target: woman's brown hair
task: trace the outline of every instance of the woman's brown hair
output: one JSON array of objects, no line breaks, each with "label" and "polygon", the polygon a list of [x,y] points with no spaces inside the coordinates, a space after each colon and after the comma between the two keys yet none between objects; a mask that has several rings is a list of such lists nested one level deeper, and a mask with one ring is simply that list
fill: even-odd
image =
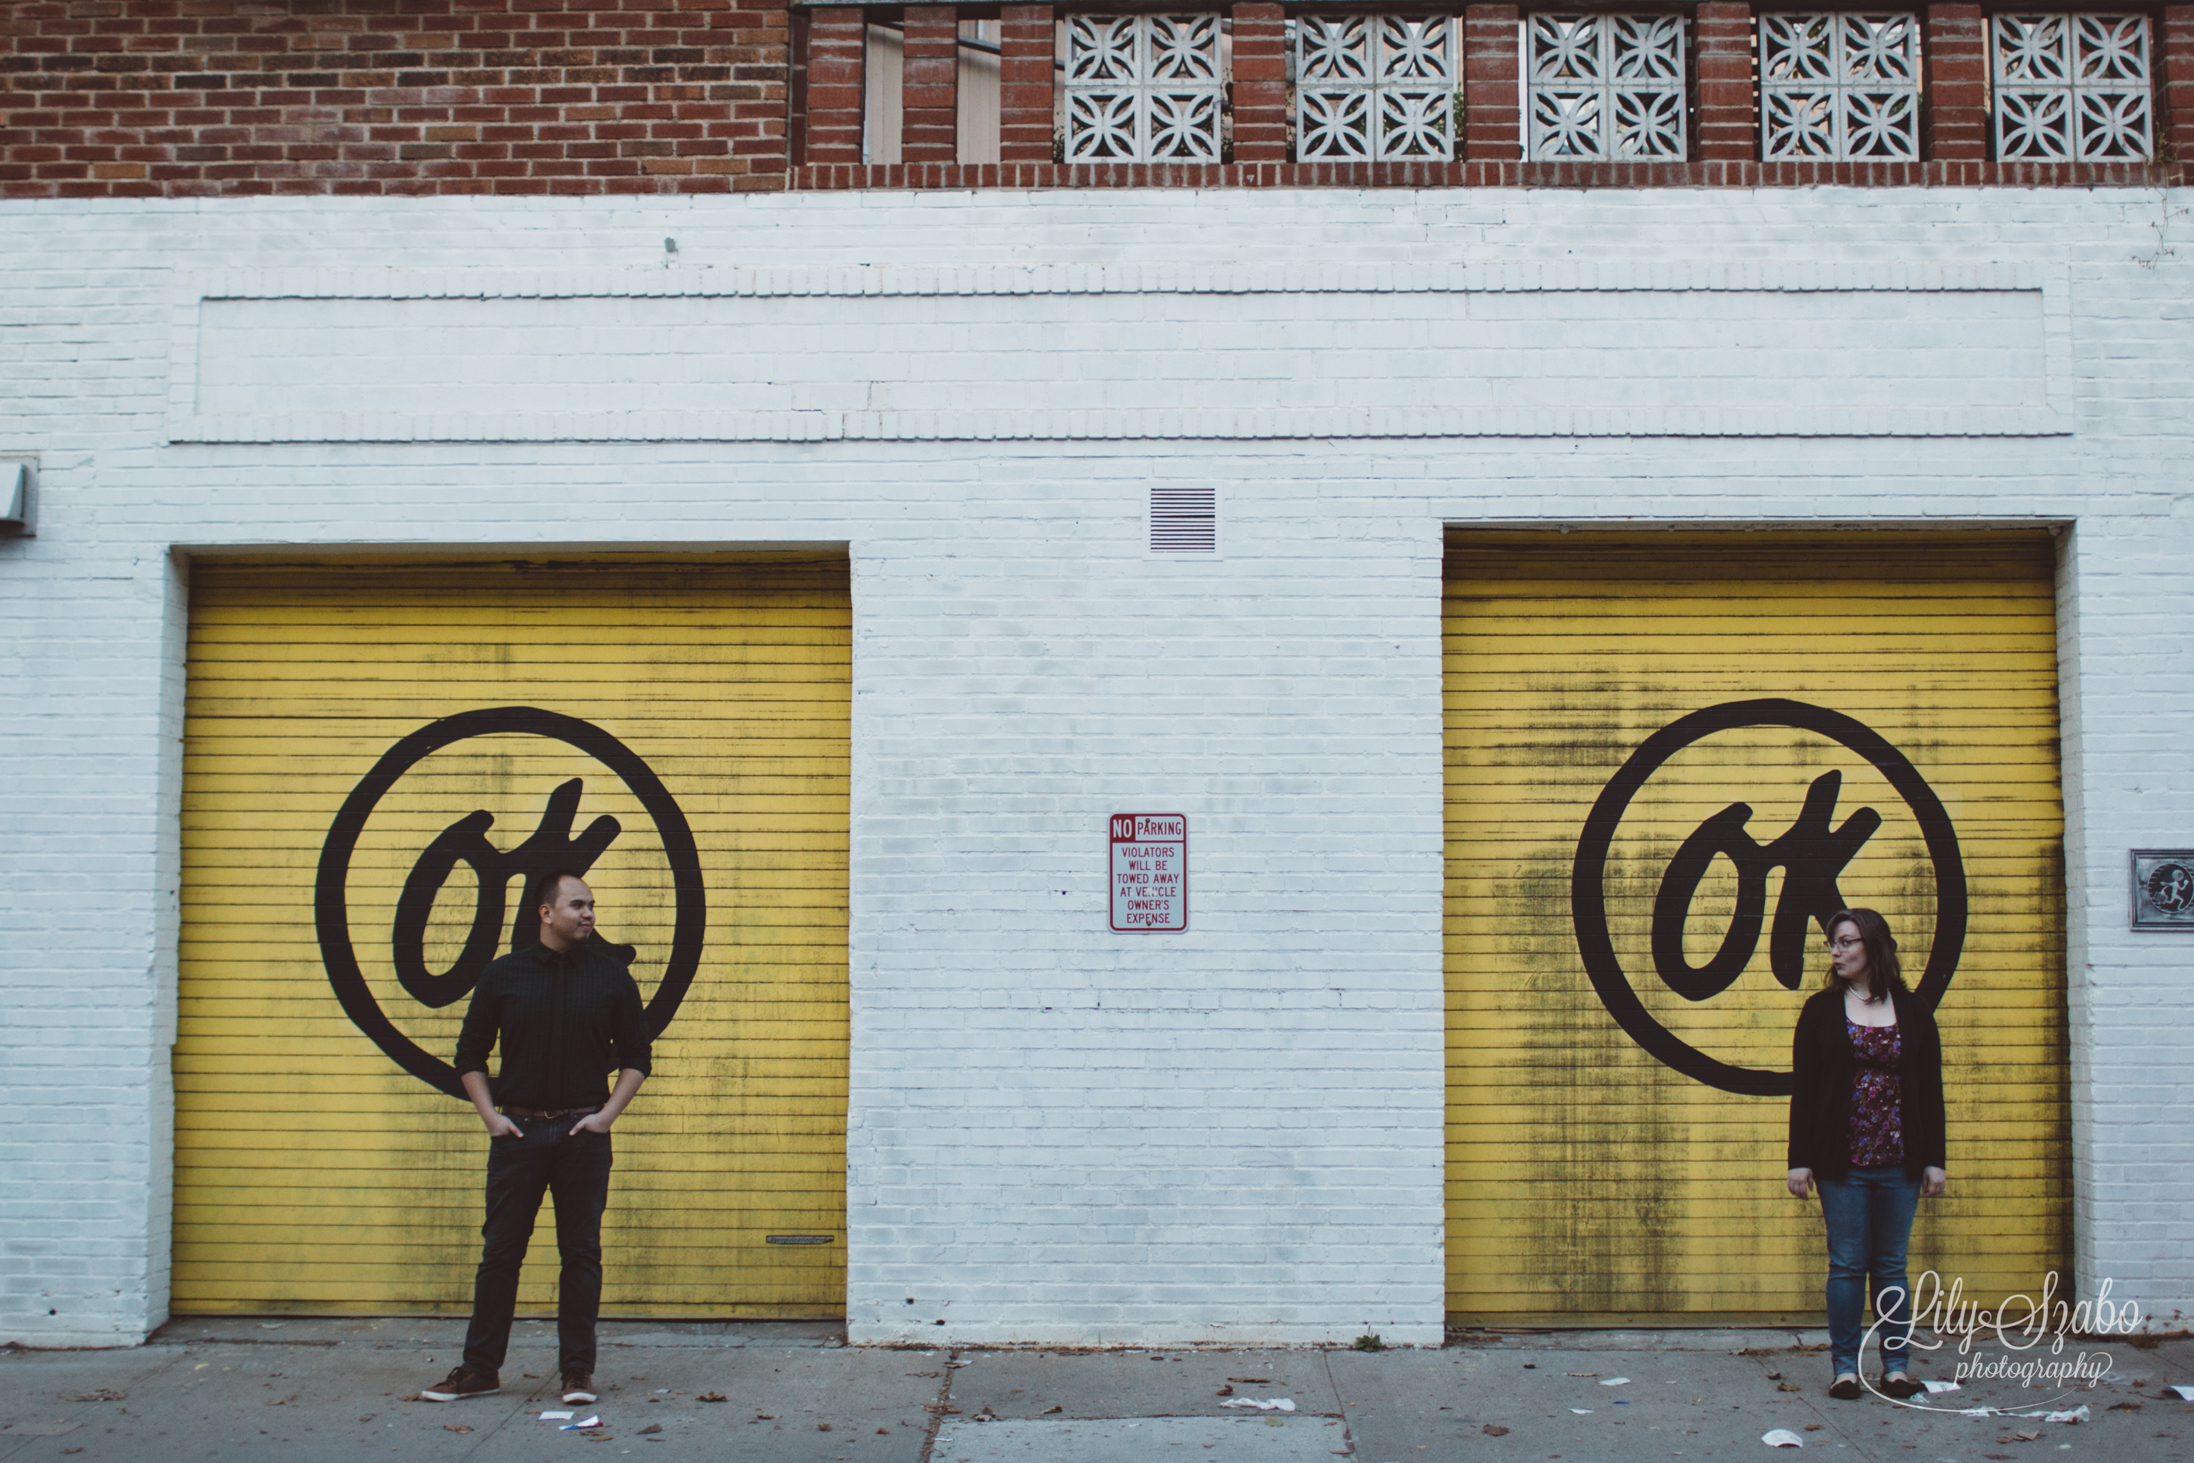
[{"label": "woman's brown hair", "polygon": [[[1867,959],[1865,978],[1867,1000],[1882,1000],[1892,992],[1909,993],[1902,971],[1895,940],[1883,916],[1871,908],[1852,908],[1839,911],[1824,923],[1831,941],[1840,924],[1850,923],[1858,930]],[[1832,960],[1824,989],[1850,984],[1837,977]]]}]

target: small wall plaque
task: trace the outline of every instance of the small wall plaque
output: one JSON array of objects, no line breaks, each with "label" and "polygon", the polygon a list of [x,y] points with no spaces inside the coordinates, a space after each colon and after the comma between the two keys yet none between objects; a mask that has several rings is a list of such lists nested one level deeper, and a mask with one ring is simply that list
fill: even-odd
[{"label": "small wall plaque", "polygon": [[2173,850],[2131,850],[2132,928],[2194,932],[2194,849]]},{"label": "small wall plaque", "polygon": [[1187,929],[1187,833],[1185,816],[1177,814],[1115,814],[1109,820],[1111,930],[1118,932],[1178,932]]}]

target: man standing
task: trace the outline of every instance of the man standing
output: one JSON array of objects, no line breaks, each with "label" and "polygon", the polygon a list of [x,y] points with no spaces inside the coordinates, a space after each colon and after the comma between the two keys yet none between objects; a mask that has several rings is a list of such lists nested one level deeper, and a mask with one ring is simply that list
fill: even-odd
[{"label": "man standing", "polygon": [[[595,1336],[602,1280],[600,1232],[612,1162],[610,1129],[650,1071],[650,1043],[639,991],[619,950],[594,936],[595,901],[578,873],[555,870],[538,879],[532,892],[539,918],[539,943],[495,960],[481,975],[461,1030],[454,1065],[490,1136],[482,1257],[476,1276],[474,1307],[461,1363],[421,1398],[438,1403],[496,1393],[513,1321],[520,1273],[544,1192],[553,1194],[560,1261],[559,1320],[561,1396],[568,1403],[594,1403]],[[491,1084],[486,1064],[499,1036],[502,1053],[501,1076]],[[604,1097],[605,1073],[618,1071],[614,1088]]]}]

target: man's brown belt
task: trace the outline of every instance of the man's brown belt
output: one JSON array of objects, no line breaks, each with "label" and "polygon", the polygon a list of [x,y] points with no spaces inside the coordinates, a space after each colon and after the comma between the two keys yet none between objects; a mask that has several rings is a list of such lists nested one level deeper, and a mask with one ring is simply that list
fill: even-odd
[{"label": "man's brown belt", "polygon": [[507,1116],[541,1119],[550,1119],[591,1115],[601,1110],[601,1104],[589,1107],[555,1110],[541,1110],[509,1105],[500,1107],[498,1111]]}]

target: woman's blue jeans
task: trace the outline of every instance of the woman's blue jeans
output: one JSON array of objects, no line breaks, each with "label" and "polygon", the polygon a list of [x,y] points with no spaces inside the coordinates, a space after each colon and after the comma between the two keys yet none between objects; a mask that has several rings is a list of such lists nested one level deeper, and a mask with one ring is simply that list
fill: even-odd
[{"label": "woman's blue jeans", "polygon": [[1885,1372],[1905,1371],[1907,1343],[1911,1328],[1910,1288],[1907,1277],[1907,1248],[1921,1190],[1921,1181],[1908,1177],[1901,1166],[1851,1167],[1842,1181],[1815,1177],[1826,1228],[1829,1265],[1826,1293],[1833,1375],[1858,1372],[1869,1281],[1871,1277]]}]

